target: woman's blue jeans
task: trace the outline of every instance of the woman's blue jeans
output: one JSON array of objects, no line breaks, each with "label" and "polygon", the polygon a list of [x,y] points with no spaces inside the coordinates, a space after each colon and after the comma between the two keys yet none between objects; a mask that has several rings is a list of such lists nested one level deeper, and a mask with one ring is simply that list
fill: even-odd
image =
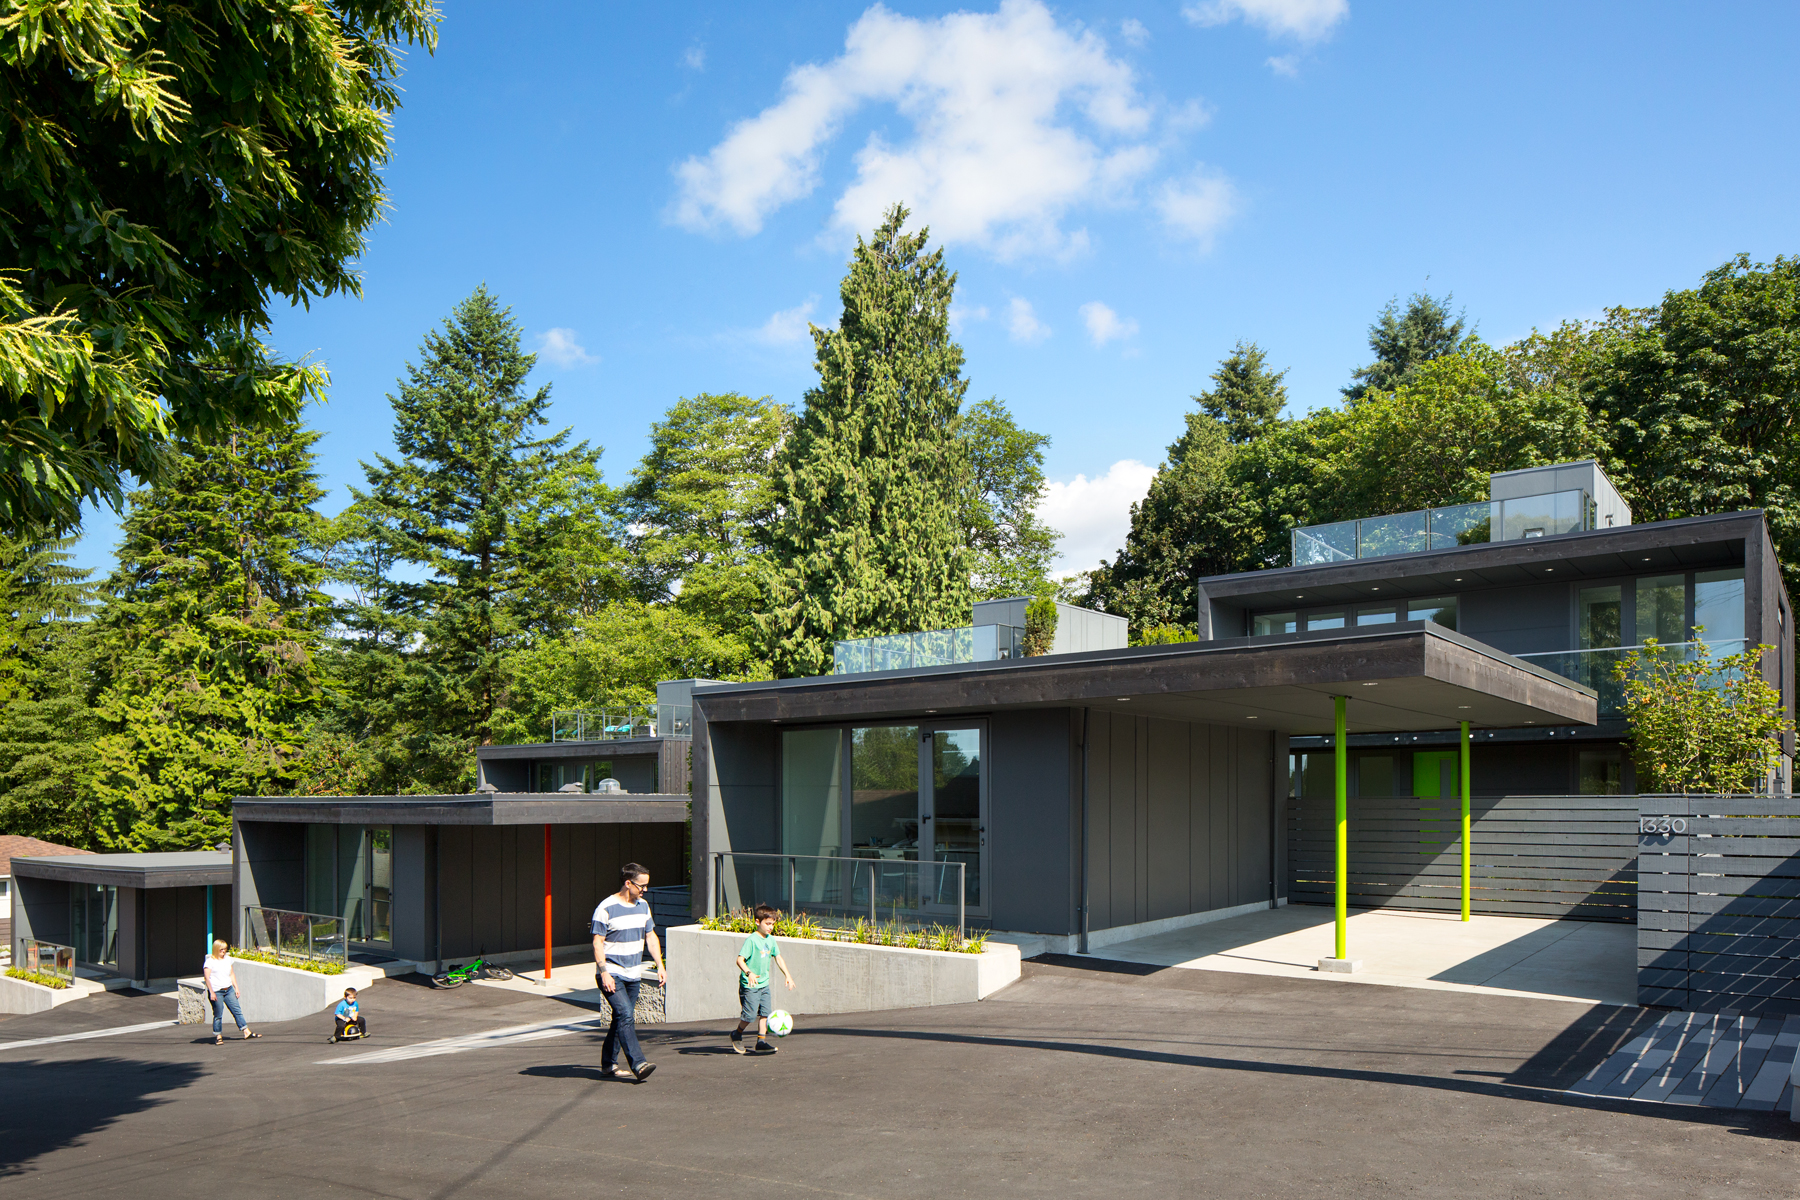
[{"label": "woman's blue jeans", "polygon": [[216,1036],[222,1033],[224,1010],[228,1007],[240,1031],[247,1027],[235,988],[232,986],[216,991],[212,1001],[213,1015],[213,1030]]}]

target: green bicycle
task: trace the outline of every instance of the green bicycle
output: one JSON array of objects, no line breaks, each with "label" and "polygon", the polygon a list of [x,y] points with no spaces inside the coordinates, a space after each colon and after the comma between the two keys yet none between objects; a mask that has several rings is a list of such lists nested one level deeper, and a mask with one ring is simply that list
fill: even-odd
[{"label": "green bicycle", "polygon": [[451,968],[432,977],[433,986],[446,989],[458,987],[472,979],[510,980],[515,976],[512,970],[488,963],[479,957],[464,966]]}]

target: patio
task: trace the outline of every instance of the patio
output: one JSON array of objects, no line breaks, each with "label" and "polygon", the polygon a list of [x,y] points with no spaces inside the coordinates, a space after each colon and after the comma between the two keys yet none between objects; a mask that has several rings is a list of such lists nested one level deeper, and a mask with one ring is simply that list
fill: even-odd
[{"label": "patio", "polygon": [[1348,920],[1349,955],[1365,964],[1358,974],[1320,973],[1315,964],[1333,953],[1334,917],[1332,908],[1314,905],[1292,905],[1097,948],[1091,957],[1157,966],[1629,1006],[1636,1006],[1636,929],[1629,924],[1482,915],[1463,923],[1455,914],[1382,909],[1351,910]]}]

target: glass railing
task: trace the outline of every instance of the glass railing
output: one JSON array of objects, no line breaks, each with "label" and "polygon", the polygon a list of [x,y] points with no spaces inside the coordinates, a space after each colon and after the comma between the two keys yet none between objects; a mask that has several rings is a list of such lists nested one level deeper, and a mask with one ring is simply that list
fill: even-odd
[{"label": "glass railing", "polygon": [[854,674],[1016,658],[1022,654],[1024,629],[1003,624],[897,634],[836,642],[832,674]]},{"label": "glass railing", "polygon": [[[1634,652],[1643,652],[1649,658],[1650,647],[1632,646],[1514,655],[1519,659],[1592,689],[1597,693],[1599,715],[1617,717],[1624,713],[1624,682],[1617,677],[1615,668]],[[1700,656],[1700,648],[1704,647],[1708,656],[1716,660],[1740,653],[1749,645],[1745,639],[1720,639],[1667,644],[1654,647],[1657,661],[1673,664],[1691,662]]]},{"label": "glass railing", "polygon": [[595,710],[564,710],[553,713],[550,740],[554,742],[591,742],[663,736],[692,737],[691,706],[647,704]]},{"label": "glass railing", "polygon": [[20,938],[18,946],[18,960],[14,965],[28,972],[44,974],[59,977],[65,985],[72,985],[75,977],[76,952],[74,947],[31,938]]},{"label": "glass railing", "polygon": [[714,912],[724,913],[766,902],[789,913],[808,913],[830,924],[861,919],[873,924],[947,922],[954,915],[959,933],[964,929],[970,894],[978,891],[979,861],[949,860],[919,861],[915,858],[873,856],[844,857],[725,852],[715,853]]},{"label": "glass railing", "polygon": [[1295,567],[1441,549],[1490,541],[1492,506],[1486,501],[1296,528],[1291,531],[1292,563]]},{"label": "glass railing", "polygon": [[247,905],[244,911],[244,946],[283,957],[314,960],[346,964],[348,952],[347,923],[343,917]]}]

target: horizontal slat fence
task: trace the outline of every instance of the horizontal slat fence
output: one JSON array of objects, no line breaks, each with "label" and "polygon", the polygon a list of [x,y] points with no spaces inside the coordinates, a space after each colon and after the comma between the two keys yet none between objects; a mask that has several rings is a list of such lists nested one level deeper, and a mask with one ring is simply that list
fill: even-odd
[{"label": "horizontal slat fence", "polygon": [[[1637,798],[1632,796],[1474,797],[1471,802],[1471,910],[1478,913],[1630,922],[1636,919]],[[1460,908],[1460,800],[1352,797],[1348,809],[1349,905],[1455,911]],[[1334,903],[1335,823],[1332,798],[1308,797],[1288,802],[1289,902],[1328,904]]]},{"label": "horizontal slat fence", "polygon": [[1800,802],[1793,797],[1639,796],[1638,983],[1640,1003],[1704,1012],[1734,1012],[1744,1015],[1800,1015]]}]

